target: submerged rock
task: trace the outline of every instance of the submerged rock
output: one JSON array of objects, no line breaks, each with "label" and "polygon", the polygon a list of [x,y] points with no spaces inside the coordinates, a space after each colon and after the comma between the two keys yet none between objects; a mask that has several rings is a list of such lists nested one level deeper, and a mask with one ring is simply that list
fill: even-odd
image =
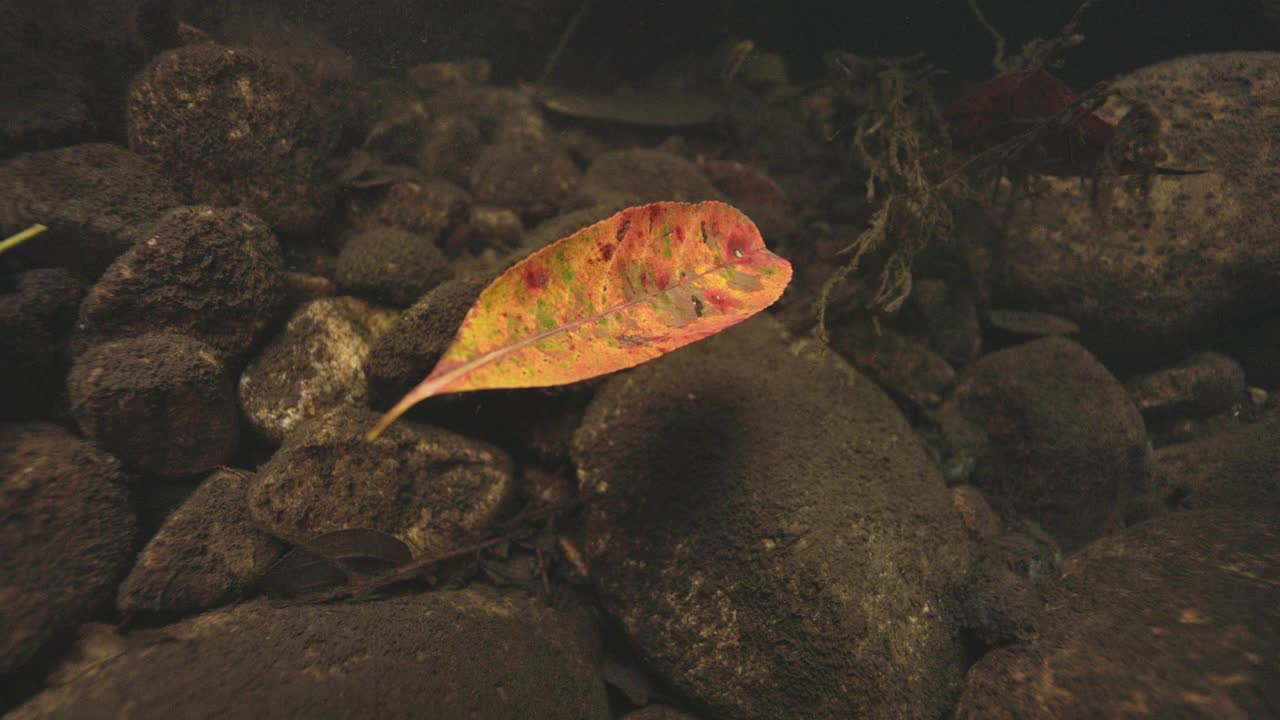
[{"label": "submerged rock", "polygon": [[278,444],[303,421],[319,416],[341,405],[364,402],[368,396],[365,366],[371,345],[395,319],[395,312],[348,297],[317,299],[299,308],[278,336],[247,366],[238,383],[238,395],[241,408],[257,433]]},{"label": "submerged rock", "polygon": [[1161,352],[1176,351],[1227,326],[1261,314],[1280,303],[1276,281],[1280,258],[1280,217],[1272,211],[1280,170],[1273,158],[1280,149],[1273,111],[1280,102],[1280,53],[1239,53],[1187,56],[1137,70],[1115,81],[1112,97],[1098,113],[1114,123],[1130,112],[1154,113],[1157,136],[1142,139],[1158,166],[1206,172],[1189,175],[1127,175],[1105,181],[1096,193],[1077,178],[1043,178],[1037,195],[1014,205],[1005,229],[1017,241],[1008,243],[1004,295],[1080,323],[1082,342],[1107,359],[1158,359]]},{"label": "submerged rock", "polygon": [[469,177],[470,187],[477,200],[483,203],[510,208],[525,218],[544,218],[553,214],[567,203],[580,178],[580,172],[567,152],[552,141],[517,138],[509,141],[487,145],[481,150],[470,171]]},{"label": "submerged rock", "polygon": [[1280,512],[1280,409],[1270,409],[1258,421],[1231,426],[1205,438],[1160,449],[1155,455],[1154,470],[1157,486],[1168,504],[1182,508],[1203,508],[1226,506],[1241,508],[1267,508]]},{"label": "submerged rock", "polygon": [[963,669],[963,652],[950,600],[967,570],[969,546],[944,484],[896,407],[878,388],[833,355],[806,344],[789,349],[777,320],[761,317],[608,380],[599,391],[573,441],[582,487],[603,496],[589,510],[586,553],[600,598],[653,670],[716,717],[759,718],[937,717],[952,704]]},{"label": "submerged rock", "polygon": [[77,359],[67,380],[72,413],[82,432],[129,463],[165,477],[179,477],[203,473],[229,460],[239,441],[239,415],[230,381],[224,366],[211,347],[189,337],[168,333],[154,333],[96,345]]},{"label": "submerged rock", "polygon": [[29,423],[0,426],[0,548],[0,641],[0,674],[19,668],[50,642],[69,632],[107,604],[132,555],[135,525],[119,461],[53,424]]},{"label": "submerged rock", "polygon": [[1051,588],[1033,640],[992,650],[971,668],[955,717],[962,719],[1123,717],[1234,718],[1274,716],[1276,691],[1280,686],[1275,638],[1280,634],[1280,515],[1218,510],[1171,514],[1098,541],[1067,560],[1061,581]]},{"label": "submerged rock", "polygon": [[379,415],[363,408],[342,407],[305,423],[290,435],[268,463],[262,467],[248,499],[253,520],[280,538],[304,541],[335,530],[368,529],[391,535],[408,545],[416,558],[447,552],[472,539],[503,511],[514,494],[513,461],[502,449],[445,430],[401,420],[371,443],[364,437]]},{"label": "submerged rock", "polygon": [[939,418],[951,456],[970,456],[975,462],[972,480],[1001,511],[1025,515],[1038,523],[1068,551],[1120,527],[1126,502],[1150,488],[1150,447],[1141,416],[1116,378],[1079,344],[1063,338],[1048,338],[983,356],[959,375],[954,391],[940,411]]},{"label": "submerged rock", "polygon": [[10,714],[12,718],[156,717],[361,718],[458,718],[566,720],[606,720],[611,716],[595,653],[596,632],[586,611],[557,611],[531,595],[476,589],[441,591],[371,602],[277,607],[260,601],[208,613],[127,639],[127,649],[61,686],[47,689]]},{"label": "submerged rock", "polygon": [[147,236],[151,224],[168,209],[186,203],[186,198],[153,163],[123,148],[102,142],[21,155],[0,165],[0,187],[5,188],[5,197],[0,202],[0,237],[6,237],[39,222],[50,229],[5,254],[33,266],[67,266],[91,278],[96,277],[111,261]]},{"label": "submerged rock", "polygon": [[594,159],[583,178],[578,193],[583,199],[583,204],[612,204],[623,198],[631,205],[662,201],[676,201],[695,202],[709,200],[726,200],[725,196],[711,182],[697,165],[676,154],[650,149],[630,149],[602,153]]},{"label": "submerged rock", "polygon": [[5,368],[0,378],[0,417],[8,418],[59,416],[63,406],[61,395],[70,361],[66,341],[79,304],[87,289],[86,284],[63,268],[38,268],[14,275],[14,291],[0,294],[0,336],[6,339],[0,346],[0,367]]},{"label": "submerged rock", "polygon": [[401,307],[409,306],[451,275],[451,269],[443,252],[430,238],[391,227],[375,227],[356,235],[347,241],[337,259],[336,274],[339,285],[346,291]]},{"label": "submerged rock", "polygon": [[282,255],[276,238],[259,218],[242,210],[198,206],[173,209],[153,227],[147,239],[116,260],[90,292],[82,303],[73,345],[79,352],[100,341],[160,331],[169,331],[188,335],[214,347],[229,365],[239,365],[275,317],[285,299]]},{"label": "submerged rock", "polygon": [[247,493],[254,480],[250,476],[221,469],[206,478],[186,501],[165,519],[164,524],[141,552],[133,568],[118,591],[117,606],[123,613],[148,612],[183,612],[209,608],[240,599],[282,551],[282,545],[253,526],[248,516]]},{"label": "submerged rock", "polygon": [[1217,353],[1206,352],[1195,355],[1175,366],[1151,372],[1130,380],[1126,386],[1137,407],[1148,420],[1166,418],[1175,415],[1209,416],[1226,410],[1244,396],[1246,383],[1244,369],[1232,358]]},{"label": "submerged rock", "polygon": [[331,95],[340,95],[340,89],[316,87],[302,72],[267,51],[244,47],[227,47],[207,42],[177,48],[158,55],[134,78],[128,94],[129,144],[136,151],[155,160],[199,202],[220,206],[244,206],[281,231],[301,233],[317,230],[330,211],[336,198],[337,174],[326,167],[339,143],[343,120]]},{"label": "submerged rock", "polygon": [[459,186],[445,180],[431,179],[426,181],[401,182],[391,185],[386,192],[374,200],[353,200],[350,214],[353,225],[358,229],[367,230],[389,226],[423,237],[428,242],[444,244],[451,233],[466,221],[471,204],[470,196]]}]

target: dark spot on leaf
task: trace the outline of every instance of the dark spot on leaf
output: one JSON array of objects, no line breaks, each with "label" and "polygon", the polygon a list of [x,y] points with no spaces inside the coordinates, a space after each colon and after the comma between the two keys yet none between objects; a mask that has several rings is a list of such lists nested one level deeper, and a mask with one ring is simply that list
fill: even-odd
[{"label": "dark spot on leaf", "polygon": [[707,229],[706,222],[704,221],[700,223],[701,241],[707,244],[710,244],[710,240]]},{"label": "dark spot on leaf", "polygon": [[550,270],[544,266],[536,264],[530,264],[523,269],[522,278],[527,287],[534,290],[544,288],[550,276]]},{"label": "dark spot on leaf", "polygon": [[690,298],[694,305],[694,309],[696,317],[702,317],[704,313],[704,305],[702,300],[698,296],[694,295]]},{"label": "dark spot on leaf", "polygon": [[614,253],[614,245],[607,243],[601,243],[598,245],[598,249],[601,259],[606,262],[610,260]]},{"label": "dark spot on leaf", "polygon": [[631,223],[630,219],[625,219],[619,227],[616,234],[616,241],[620,243],[630,228]]}]

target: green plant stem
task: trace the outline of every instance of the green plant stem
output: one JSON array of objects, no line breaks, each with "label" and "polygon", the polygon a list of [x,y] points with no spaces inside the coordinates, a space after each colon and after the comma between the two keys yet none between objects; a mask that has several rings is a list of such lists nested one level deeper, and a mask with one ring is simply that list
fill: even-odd
[{"label": "green plant stem", "polygon": [[0,254],[16,247],[27,240],[49,229],[44,224],[34,224],[26,229],[7,238],[0,242]]}]

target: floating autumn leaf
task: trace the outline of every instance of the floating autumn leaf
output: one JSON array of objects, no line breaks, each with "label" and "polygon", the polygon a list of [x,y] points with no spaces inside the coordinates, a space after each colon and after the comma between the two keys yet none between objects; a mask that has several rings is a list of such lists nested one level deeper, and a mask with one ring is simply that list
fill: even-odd
[{"label": "floating autumn leaf", "polygon": [[545,247],[510,268],[482,292],[464,320],[453,343],[427,378],[385,414],[367,436],[372,440],[413,405],[433,395],[484,389],[538,387],[566,384],[632,367],[739,323],[778,300],[792,275],[790,263],[767,250],[755,224],[737,209],[718,201],[695,204],[663,202],[627,209]]}]

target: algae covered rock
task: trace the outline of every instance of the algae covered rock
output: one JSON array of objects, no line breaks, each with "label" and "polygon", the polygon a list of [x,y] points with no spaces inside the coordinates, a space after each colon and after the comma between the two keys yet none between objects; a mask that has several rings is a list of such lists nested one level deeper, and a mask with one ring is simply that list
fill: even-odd
[{"label": "algae covered rock", "polygon": [[597,634],[587,613],[578,609],[555,610],[534,596],[476,588],[426,593],[371,602],[281,607],[258,601],[208,613],[129,638],[124,651],[64,684],[44,691],[10,714],[12,718],[158,717],[359,718],[459,718],[567,720],[606,720],[611,716],[594,649]]},{"label": "algae covered rock", "polygon": [[211,347],[195,339],[170,333],[154,333],[98,344],[77,359],[67,380],[72,413],[83,433],[127,462],[165,477],[181,477],[205,472],[229,459],[239,441],[239,415],[232,386],[223,363]]},{"label": "algae covered rock", "polygon": [[959,719],[1126,717],[1236,718],[1274,716],[1280,675],[1275,638],[1280,635],[1280,516],[1224,509],[1171,514],[1100,540],[1066,560],[1062,580],[1051,589],[1033,640],[992,650],[971,669],[955,716]]},{"label": "algae covered rock", "polygon": [[153,226],[146,239],[113,263],[83,301],[72,345],[80,352],[96,342],[164,330],[188,335],[213,346],[230,365],[241,362],[275,317],[285,300],[284,264],[278,242],[263,220],[239,208],[217,209],[206,206],[174,208]]},{"label": "algae covered rock", "polygon": [[341,94],[339,89],[318,86],[306,74],[267,51],[204,42],[167,51],[155,57],[134,79],[128,94],[129,147],[145,156],[153,158],[198,202],[219,206],[245,206],[279,230],[298,233],[318,230],[336,200],[337,174],[326,166],[336,152],[343,121],[330,94]]},{"label": "algae covered rock", "polygon": [[999,509],[1008,514],[1022,514],[1035,521],[1068,551],[1121,527],[1126,501],[1150,488],[1151,452],[1141,415],[1118,380],[1079,344],[1064,338],[1045,338],[983,356],[959,375],[954,390],[938,414],[953,460],[965,458],[974,463],[973,481]]},{"label": "algae covered rock", "polygon": [[1074,178],[1042,178],[1040,192],[1011,206],[1005,230],[1012,239],[1006,248],[1004,294],[1036,309],[1062,315],[1080,324],[1083,343],[1104,358],[1154,359],[1232,323],[1273,314],[1280,300],[1275,290],[1280,272],[1280,217],[1273,211],[1280,175],[1275,109],[1280,103],[1280,54],[1258,52],[1189,56],[1140,69],[1118,79],[1112,87],[1115,94],[1099,112],[1106,120],[1122,122],[1129,112],[1148,115],[1156,132],[1137,143],[1158,166],[1205,172],[1191,175],[1128,175],[1107,179],[1096,190]]},{"label": "algae covered rock", "polygon": [[573,442],[582,488],[602,494],[589,513],[586,550],[593,581],[605,606],[652,669],[716,717],[759,718],[938,717],[953,703],[965,662],[951,600],[967,569],[969,548],[946,487],[891,399],[834,355],[807,344],[790,348],[776,320],[763,316],[612,378],[599,389]]},{"label": "algae covered rock", "polygon": [[252,520],[276,536],[301,542],[329,532],[348,529],[369,529],[394,536],[409,546],[415,557],[446,553],[469,541],[505,510],[514,492],[513,461],[504,451],[491,445],[438,428],[399,421],[372,443],[364,437],[379,417],[376,412],[353,406],[342,406],[300,425],[259,472],[258,481],[248,493]]},{"label": "algae covered rock", "polygon": [[119,460],[58,427],[44,422],[0,425],[0,548],[0,639],[0,674],[16,670],[54,639],[71,631],[108,603],[117,582],[127,570],[136,526]]},{"label": "algae covered rock", "polygon": [[282,551],[282,545],[253,526],[248,516],[247,493],[254,480],[250,475],[220,469],[205,479],[180,507],[168,516],[157,533],[146,545],[118,592],[116,605],[123,613],[148,612],[180,612],[210,608],[242,598]]},{"label": "algae covered rock", "polygon": [[124,148],[104,143],[93,143],[26,154],[0,164],[0,187],[5,188],[5,197],[0,203],[0,237],[6,237],[39,222],[48,227],[47,231],[11,251],[14,258],[34,266],[68,266],[90,278],[96,277],[109,263],[148,235],[151,224],[170,208],[186,203],[186,197],[156,164]]},{"label": "algae covered rock", "polygon": [[338,257],[336,269],[338,283],[344,290],[401,307],[409,306],[451,275],[451,269],[443,252],[430,238],[393,227],[375,227],[360,233],[347,241]]}]

